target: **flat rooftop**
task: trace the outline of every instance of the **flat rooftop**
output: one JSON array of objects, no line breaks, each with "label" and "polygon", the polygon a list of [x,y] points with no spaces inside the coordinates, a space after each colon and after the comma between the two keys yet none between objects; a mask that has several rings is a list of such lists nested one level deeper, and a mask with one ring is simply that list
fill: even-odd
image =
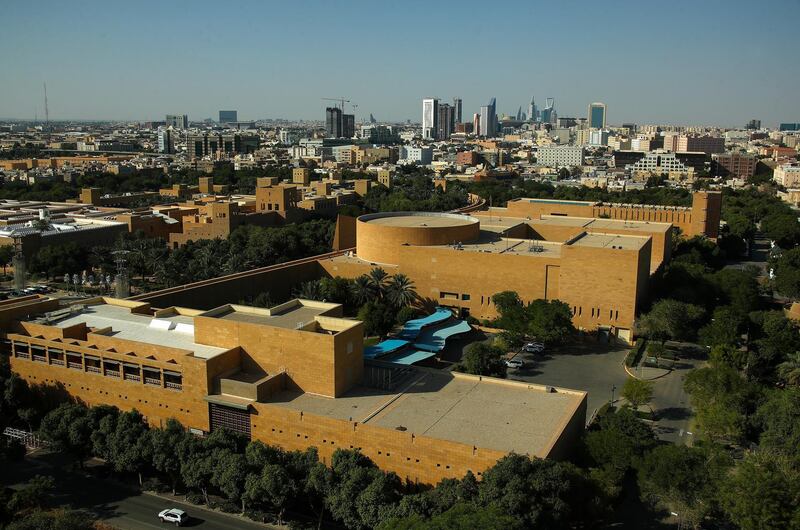
[{"label": "flat rooftop", "polygon": [[461,244],[460,247],[454,247],[465,251],[503,254],[526,255],[534,257],[559,257],[561,254],[562,243],[528,239],[508,238],[502,237],[497,233],[490,230],[488,231],[481,230],[479,239],[475,241]]},{"label": "flat rooftop", "polygon": [[[303,329],[307,331],[319,331],[320,327],[316,325],[317,317],[332,316],[340,314],[341,305],[310,300],[294,299],[268,309],[241,305],[229,304],[201,313],[200,316],[253,324],[291,329]],[[338,331],[347,327],[345,320],[337,319],[342,321],[332,328],[324,328],[328,331]]]},{"label": "flat rooftop", "polygon": [[475,223],[477,219],[466,215],[442,213],[408,212],[390,212],[388,213],[370,214],[359,217],[360,221],[386,226],[399,227],[444,227],[463,226]]},{"label": "flat rooftop", "polygon": [[363,387],[356,387],[341,397],[331,398],[286,391],[275,396],[267,403],[291,409],[334,418],[405,431],[420,435],[501,451],[535,455],[546,455],[556,434],[560,433],[585,398],[585,392],[562,389],[547,393],[545,386],[517,384],[487,378],[461,377],[448,373],[415,369],[415,373],[405,388],[392,393]]},{"label": "flat rooftop", "polygon": [[637,250],[643,247],[647,242],[649,238],[642,236],[636,236],[596,233],[584,233],[572,241],[569,245],[598,248],[617,248],[625,250]]},{"label": "flat rooftop", "polygon": [[515,200],[520,202],[539,203],[559,204],[564,205],[586,205],[590,206],[598,204],[598,201],[586,201],[564,200],[555,199],[537,198],[520,198]]},{"label": "flat rooftop", "polygon": [[299,326],[298,324],[304,325],[314,320],[314,317],[321,315],[324,311],[318,308],[304,307],[299,307],[271,316],[256,312],[247,312],[235,309],[231,307],[227,307],[220,313],[213,316],[226,320],[293,329]]},{"label": "flat rooftop", "polygon": [[62,309],[39,318],[38,320],[48,325],[63,328],[83,323],[92,328],[112,328],[107,336],[162,346],[189,350],[197,357],[208,359],[228,350],[194,342],[194,322],[191,316],[173,315],[161,318],[143,314],[131,313],[130,308],[103,303],[103,304],[69,306],[74,309]]}]

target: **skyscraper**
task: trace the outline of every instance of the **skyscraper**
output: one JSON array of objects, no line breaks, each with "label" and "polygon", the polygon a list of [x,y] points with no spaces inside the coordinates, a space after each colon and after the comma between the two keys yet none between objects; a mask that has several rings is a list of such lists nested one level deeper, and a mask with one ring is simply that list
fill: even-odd
[{"label": "skyscraper", "polygon": [[537,106],[536,108],[534,97],[532,97],[528,107],[528,120],[531,121],[537,121],[538,118],[537,113],[538,115]]},{"label": "skyscraper", "polygon": [[601,129],[606,127],[606,119],[607,107],[605,103],[595,102],[589,105],[588,110],[588,119],[590,128]]},{"label": "skyscraper", "polygon": [[161,153],[170,154],[175,153],[175,139],[173,129],[170,127],[160,127],[157,134],[158,140],[158,151]]},{"label": "skyscraper", "polygon": [[342,137],[347,138],[352,138],[355,134],[355,116],[352,114],[342,114]]},{"label": "skyscraper", "polygon": [[422,131],[422,139],[428,139],[435,140],[437,137],[439,126],[438,120],[439,118],[439,100],[435,98],[425,98],[423,102]]},{"label": "skyscraper", "polygon": [[540,113],[540,121],[543,123],[556,123],[557,117],[554,107],[554,98],[546,98],[546,106]]},{"label": "skyscraper", "polygon": [[238,121],[238,112],[235,110],[219,110],[219,123],[223,124],[226,123],[232,123]]},{"label": "skyscraper", "polygon": [[472,132],[477,136],[480,132],[480,115],[479,113],[475,113],[474,115],[473,113],[473,128]]},{"label": "skyscraper", "polygon": [[496,136],[497,131],[496,98],[492,98],[487,105],[480,107],[480,129],[477,135],[489,138]]},{"label": "skyscraper", "polygon": [[326,136],[330,138],[337,138],[342,137],[343,129],[343,125],[342,110],[337,107],[326,107],[326,120],[325,122]]},{"label": "skyscraper", "polygon": [[455,123],[462,123],[462,98],[454,98],[453,101],[454,115],[454,119]]},{"label": "skyscraper", "polygon": [[449,139],[454,129],[454,108],[448,104],[440,104],[438,107],[438,118],[437,139]]},{"label": "skyscraper", "polygon": [[172,127],[176,129],[184,129],[188,128],[188,116],[185,114],[181,115],[166,115],[165,123],[167,127]]}]

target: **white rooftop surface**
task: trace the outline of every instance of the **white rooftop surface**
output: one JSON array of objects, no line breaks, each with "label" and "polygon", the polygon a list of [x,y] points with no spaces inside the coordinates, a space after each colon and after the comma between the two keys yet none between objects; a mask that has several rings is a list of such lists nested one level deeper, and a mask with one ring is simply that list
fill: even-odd
[{"label": "white rooftop surface", "polygon": [[194,328],[192,316],[174,315],[163,318],[157,318],[147,315],[131,313],[129,308],[105,304],[82,306],[80,311],[67,315],[49,324],[61,328],[81,323],[94,328],[102,328],[111,327],[110,336],[128,340],[183,349],[193,352],[196,357],[209,359],[227,350],[222,348],[194,343]]}]

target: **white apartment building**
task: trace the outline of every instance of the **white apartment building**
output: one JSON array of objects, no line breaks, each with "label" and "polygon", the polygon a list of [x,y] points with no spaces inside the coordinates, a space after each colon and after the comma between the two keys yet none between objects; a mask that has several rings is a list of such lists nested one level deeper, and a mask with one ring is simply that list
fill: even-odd
[{"label": "white apartment building", "polygon": [[800,184],[800,165],[793,165],[783,164],[785,165],[780,165],[775,168],[773,174],[773,180],[778,184],[786,188],[797,188]]},{"label": "white apartment building", "polygon": [[632,165],[632,173],[637,176],[648,175],[657,175],[666,174],[671,178],[682,176],[692,176],[694,173],[694,168],[686,165],[672,153],[657,150],[648,153],[642,158]]},{"label": "white apartment building", "polygon": [[543,146],[538,148],[536,156],[538,165],[552,167],[562,167],[583,166],[583,148],[580,146]]},{"label": "white apartment building", "polygon": [[429,147],[401,146],[399,153],[399,158],[406,161],[408,163],[414,163],[423,165],[427,165],[431,163],[433,159],[433,149]]}]

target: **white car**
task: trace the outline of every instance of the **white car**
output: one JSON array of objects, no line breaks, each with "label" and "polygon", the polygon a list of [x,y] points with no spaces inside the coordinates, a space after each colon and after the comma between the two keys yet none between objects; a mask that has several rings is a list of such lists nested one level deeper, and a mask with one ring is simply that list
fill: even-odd
[{"label": "white car", "polygon": [[181,526],[187,522],[189,518],[188,514],[184,511],[176,508],[169,509],[165,509],[158,514],[159,519],[163,523],[167,522],[169,523],[173,523],[177,526]]},{"label": "white car", "polygon": [[537,342],[528,342],[523,347],[523,351],[530,353],[540,353],[544,351],[544,344]]},{"label": "white car", "polygon": [[510,368],[518,369],[523,367],[525,363],[521,360],[517,359],[506,359],[505,362],[506,366]]}]

